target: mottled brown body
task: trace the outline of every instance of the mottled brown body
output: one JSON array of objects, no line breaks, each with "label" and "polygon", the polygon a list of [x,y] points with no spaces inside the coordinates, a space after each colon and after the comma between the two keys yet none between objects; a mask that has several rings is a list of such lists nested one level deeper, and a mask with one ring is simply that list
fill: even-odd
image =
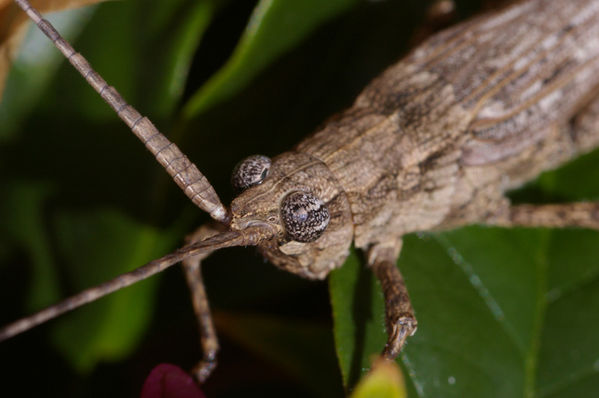
[{"label": "mottled brown body", "polygon": [[[365,249],[378,243],[396,239],[409,232],[451,228],[472,223],[484,223],[508,207],[504,193],[596,146],[599,142],[599,129],[574,133],[571,124],[578,113],[595,97],[599,83],[599,2],[593,0],[561,1],[536,0],[513,5],[502,13],[479,17],[434,36],[399,63],[391,67],[363,91],[352,107],[328,122],[325,127],[299,144],[295,150],[321,161],[333,175],[350,204],[354,238],[357,247]],[[298,155],[291,153],[279,156],[289,162]],[[317,272],[312,277],[323,277],[324,272]],[[340,265],[342,260],[332,263],[331,267]]]},{"label": "mottled brown body", "polygon": [[[570,134],[569,121],[596,94],[599,81],[599,1],[583,1],[532,1],[513,6],[501,14],[480,17],[436,35],[398,64],[390,68],[360,95],[354,106],[336,122],[299,145],[300,149],[323,158],[338,177],[351,199],[357,245],[361,247],[393,235],[484,221],[502,205],[504,191],[520,186],[544,170],[554,167],[595,146],[599,140],[599,131],[583,140]],[[336,141],[326,146],[320,142],[334,130]],[[354,174],[343,173],[346,169],[362,170],[358,182]],[[355,123],[356,116],[368,121]]]},{"label": "mottled brown body", "polygon": [[407,337],[415,333],[417,324],[403,278],[395,264],[402,247],[402,236],[410,232],[446,229],[474,223],[510,226],[575,226],[599,229],[599,203],[538,206],[510,206],[505,192],[599,145],[599,0],[530,0],[517,3],[502,11],[476,18],[434,36],[380,76],[361,93],[352,107],[334,118],[291,151],[272,158],[256,155],[236,168],[233,182],[243,190],[227,210],[201,172],[147,120],[134,110],[89,65],[25,0],[16,0],[151,151],[187,195],[221,224],[204,226],[189,238],[190,245],[147,265],[0,329],[0,340],[13,336],[53,317],[155,273],[183,259],[200,327],[204,357],[194,374],[203,381],[214,366],[218,346],[200,273],[200,261],[213,251],[226,246],[255,245],[275,265],[306,278],[321,279],[345,261],[352,243],[366,252],[367,263],[381,283],[386,303],[386,323],[389,339],[383,355],[390,359],[398,355]]}]

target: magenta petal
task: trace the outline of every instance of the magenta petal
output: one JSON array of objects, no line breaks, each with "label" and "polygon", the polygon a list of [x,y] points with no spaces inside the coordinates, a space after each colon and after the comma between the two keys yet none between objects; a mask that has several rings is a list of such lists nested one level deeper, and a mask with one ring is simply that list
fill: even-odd
[{"label": "magenta petal", "polygon": [[144,383],[141,393],[141,398],[205,398],[205,396],[201,391],[198,386],[190,375],[177,366],[170,364],[164,363],[156,366],[149,374]]}]

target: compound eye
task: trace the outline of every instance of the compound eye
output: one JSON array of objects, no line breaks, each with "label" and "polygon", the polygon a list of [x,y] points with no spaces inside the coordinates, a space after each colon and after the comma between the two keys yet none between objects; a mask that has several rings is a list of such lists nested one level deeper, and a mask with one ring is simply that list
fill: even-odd
[{"label": "compound eye", "polygon": [[325,230],[330,220],[330,216],[328,210],[322,201],[310,193],[297,191],[287,195],[282,202],[281,211],[281,217],[288,237],[293,240],[300,242],[312,242],[319,238]]},{"label": "compound eye", "polygon": [[258,185],[267,177],[271,164],[270,158],[262,155],[252,155],[239,162],[235,167],[232,174],[231,182],[235,190],[239,191],[239,192],[253,186]]}]

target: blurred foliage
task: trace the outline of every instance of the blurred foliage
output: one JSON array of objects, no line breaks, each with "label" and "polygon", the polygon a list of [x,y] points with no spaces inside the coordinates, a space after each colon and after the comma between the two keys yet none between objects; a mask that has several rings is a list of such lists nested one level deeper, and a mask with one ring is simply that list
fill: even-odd
[{"label": "blurred foliage", "polygon": [[250,80],[266,66],[291,47],[295,45],[321,24],[328,19],[353,5],[358,0],[330,0],[323,2],[318,0],[290,1],[280,0],[260,1],[249,19],[247,26],[234,51],[225,65],[193,95],[184,108],[184,114],[186,118],[194,117],[216,103],[222,102],[248,84]]},{"label": "blurred foliage", "polygon": [[[364,85],[407,50],[421,25],[426,5],[420,2],[337,0],[316,7],[315,2],[195,0],[149,1],[119,1],[56,15],[51,18],[110,84],[163,131],[172,135],[214,185],[224,202],[230,201],[229,172],[238,160],[252,153],[274,155],[286,150],[330,116],[349,105]],[[0,322],[5,323],[139,265],[176,247],[194,226],[208,219],[191,205],[112,112],[37,31],[30,31],[11,71],[0,107]],[[403,368],[408,396],[438,397],[519,396],[533,397],[590,396],[599,391],[597,329],[599,325],[599,234],[589,231],[511,230],[471,227],[451,232],[407,237],[399,264],[407,282],[419,320],[419,329],[398,361]],[[370,365],[371,355],[384,347],[383,301],[378,285],[356,254],[329,279],[334,325],[333,339],[327,284],[303,280],[274,269],[251,250],[237,248],[217,253],[206,261],[205,280],[222,338],[218,369],[202,389],[208,397],[249,395],[343,396],[343,387],[351,389]],[[200,356],[195,321],[182,274],[174,269],[0,345],[3,379],[26,396],[52,391],[59,396],[136,396],[150,370],[163,361],[189,369]],[[584,157],[513,194],[516,201],[549,202],[599,198],[599,154]],[[457,14],[463,17],[481,8],[478,1],[458,1]],[[336,350],[341,371],[333,363]]]},{"label": "blurred foliage", "polygon": [[373,364],[371,371],[360,381],[352,393],[350,398],[406,398],[406,393],[401,372],[397,364],[393,362],[380,359]]}]

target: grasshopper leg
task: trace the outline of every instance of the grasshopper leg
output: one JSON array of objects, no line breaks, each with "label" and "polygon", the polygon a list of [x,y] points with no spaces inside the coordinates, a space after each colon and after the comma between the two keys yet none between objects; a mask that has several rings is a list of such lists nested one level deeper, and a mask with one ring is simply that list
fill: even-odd
[{"label": "grasshopper leg", "polygon": [[385,320],[388,336],[388,341],[382,355],[388,359],[394,359],[400,352],[407,338],[415,333],[417,328],[417,322],[404,280],[396,264],[396,259],[398,258],[402,242],[400,240],[390,245],[379,244],[372,247],[368,253],[368,264],[381,284],[385,301]]},{"label": "grasshopper leg", "polygon": [[[197,365],[193,368],[192,373],[200,383],[204,382],[212,372],[216,365],[216,355],[219,349],[219,344],[210,309],[208,300],[201,273],[201,261],[207,257],[210,253],[206,253],[201,255],[186,258],[182,262],[183,267],[192,298],[192,303],[198,324],[200,339],[200,344],[203,352],[202,358]],[[221,232],[216,225],[207,224],[202,226],[186,238],[187,243],[191,243],[201,241]]]},{"label": "grasshopper leg", "polygon": [[574,203],[538,205],[523,204],[510,206],[488,222],[488,224],[509,227],[519,226],[526,227],[548,227],[552,228],[575,227],[595,229],[599,230],[599,202],[576,202]]}]

